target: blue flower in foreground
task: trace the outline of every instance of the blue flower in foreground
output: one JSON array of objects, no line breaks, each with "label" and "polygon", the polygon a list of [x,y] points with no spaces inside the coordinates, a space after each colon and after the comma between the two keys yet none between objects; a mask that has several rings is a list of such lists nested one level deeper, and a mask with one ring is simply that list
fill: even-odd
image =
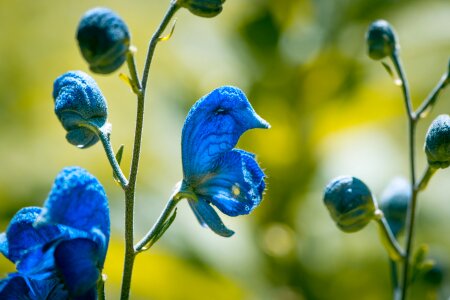
[{"label": "blue flower in foreground", "polygon": [[180,191],[192,194],[188,201],[201,225],[208,227],[221,236],[231,236],[234,232],[225,227],[220,218],[210,204],[215,206],[226,215],[233,216],[248,214],[261,202],[263,192],[265,188],[265,175],[257,163],[254,154],[234,148],[240,136],[246,131],[253,128],[269,128],[270,126],[267,122],[257,115],[242,91],[234,87],[225,86],[217,89],[197,101],[188,114],[182,132],[182,159],[184,179]]},{"label": "blue flower in foreground", "polygon": [[70,167],[61,171],[57,177],[44,207],[27,207],[22,209],[14,216],[5,233],[0,234],[0,252],[16,265],[18,272],[11,274],[5,279],[0,281],[0,299],[7,300],[13,299],[34,300],[47,299],[51,300],[68,299],[97,299],[96,286],[101,274],[106,254],[110,232],[110,226],[108,202],[103,188],[96,178],[83,169],[76,167]]},{"label": "blue flower in foreground", "polygon": [[107,103],[101,91],[92,77],[81,71],[69,71],[58,77],[54,82],[53,95],[55,107],[55,112],[62,125],[67,131],[66,139],[72,144],[81,148],[86,148],[95,144],[99,139],[96,133],[90,129],[83,126],[87,124],[99,128],[105,125],[107,118]]}]

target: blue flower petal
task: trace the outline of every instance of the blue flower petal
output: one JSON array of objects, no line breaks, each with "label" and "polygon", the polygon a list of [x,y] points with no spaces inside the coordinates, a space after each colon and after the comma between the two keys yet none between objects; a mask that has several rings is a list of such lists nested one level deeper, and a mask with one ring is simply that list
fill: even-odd
[{"label": "blue flower petal", "polygon": [[58,227],[49,225],[36,229],[33,225],[43,209],[36,207],[26,207],[17,212],[11,221],[6,233],[0,240],[0,252],[3,254],[14,263],[22,259],[24,254],[32,249],[44,245],[62,234]]},{"label": "blue flower petal", "polygon": [[257,115],[244,94],[240,89],[228,86],[224,86],[213,91],[199,100],[191,109],[186,119],[182,132],[182,158],[184,177],[187,183],[198,180],[217,167],[222,154],[234,148],[240,136],[246,131],[253,128],[269,128],[270,126],[267,122]]},{"label": "blue flower petal", "polygon": [[83,169],[78,167],[69,167],[62,170],[56,178],[54,184],[46,202],[39,223],[50,223],[64,225],[89,233],[98,230],[102,233],[107,241],[109,240],[110,228],[109,211],[107,198],[103,188],[96,178]]},{"label": "blue flower petal", "polygon": [[255,160],[254,155],[242,150],[234,149],[221,156],[220,165],[213,171],[211,176],[206,178],[203,182],[194,188],[195,193],[206,198],[224,213],[230,216],[235,216],[249,213],[261,202],[262,196],[265,186],[264,180],[265,176]]},{"label": "blue flower petal", "polygon": [[82,296],[86,294],[95,287],[100,275],[100,264],[99,260],[101,255],[98,253],[101,251],[96,243],[89,239],[80,239],[65,240],[58,244],[54,253],[56,267],[61,275],[68,290],[71,296],[78,297]]},{"label": "blue flower petal", "polygon": [[33,300],[30,295],[30,288],[27,283],[25,279],[21,276],[16,276],[16,274],[13,274],[9,277],[0,281],[0,299],[5,300]]},{"label": "blue flower petal", "polygon": [[220,218],[212,207],[204,199],[200,198],[197,200],[188,200],[188,202],[198,220],[202,226],[208,227],[212,230],[217,234],[226,237],[231,237],[235,232],[227,228],[223,223]]}]

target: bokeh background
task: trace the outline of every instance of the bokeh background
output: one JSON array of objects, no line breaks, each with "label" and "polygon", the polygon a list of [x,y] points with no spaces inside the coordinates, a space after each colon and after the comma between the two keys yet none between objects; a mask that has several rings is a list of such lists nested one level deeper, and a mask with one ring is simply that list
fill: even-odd
[{"label": "bokeh background", "polygon": [[[251,215],[237,218],[223,217],[225,223],[237,233],[230,239],[222,238],[201,227],[185,202],[180,204],[176,221],[159,243],[149,252],[137,257],[131,299],[389,299],[391,294],[387,256],[379,241],[376,225],[371,224],[361,232],[350,234],[341,233],[332,222],[322,202],[322,189],[333,177],[344,174],[357,176],[367,183],[378,198],[393,177],[409,177],[405,111],[400,90],[378,62],[371,61],[365,53],[364,32],[372,20],[383,18],[393,24],[400,38],[402,58],[409,78],[415,107],[427,95],[447,69],[450,52],[450,2],[446,0],[245,0],[227,0],[222,13],[214,19],[199,18],[184,10],[178,11],[176,28],[172,38],[158,46],[150,76],[136,212],[136,239],[140,238],[154,222],[181,176],[180,139],[184,119],[190,107],[198,98],[220,85],[235,85],[244,90],[258,113],[272,124],[272,129],[246,132],[238,146],[256,154],[268,177],[268,188],[263,202]],[[167,7],[168,0],[93,1],[19,0],[15,1],[1,0],[0,9],[0,230],[4,231],[15,212],[22,206],[42,205],[56,175],[65,165],[80,165],[96,175],[106,188],[110,201],[113,233],[105,270],[107,276],[107,297],[118,299],[123,258],[123,195],[112,179],[110,168],[100,145],[84,150],[77,149],[65,141],[65,133],[53,112],[52,85],[55,78],[68,70],[88,70],[75,41],[75,30],[81,15],[94,6],[108,6],[120,14],[129,26],[137,53],[138,67],[142,70],[147,43]],[[447,299],[450,295],[450,201],[450,171],[437,172],[425,193],[420,194],[416,244],[430,244],[430,254],[438,263],[434,273],[419,280],[413,289],[412,299]],[[108,100],[114,148],[125,143],[124,170],[129,168],[136,99],[117,75],[128,71],[123,66],[120,71],[108,76],[93,75]],[[428,118],[419,123],[417,138],[418,173],[426,167],[422,148],[426,130],[434,116],[450,112],[450,91],[445,91]],[[1,256],[0,275],[13,271],[15,266]]]}]

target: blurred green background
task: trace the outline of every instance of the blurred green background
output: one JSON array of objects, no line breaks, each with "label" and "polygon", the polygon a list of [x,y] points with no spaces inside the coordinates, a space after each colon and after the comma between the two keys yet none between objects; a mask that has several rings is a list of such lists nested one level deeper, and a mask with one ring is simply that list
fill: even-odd
[{"label": "blurred green background", "polygon": [[[223,217],[224,222],[237,233],[228,240],[200,227],[186,203],[180,203],[176,221],[160,242],[149,252],[137,257],[132,289],[132,299],[389,299],[391,293],[387,257],[379,242],[376,226],[372,223],[363,231],[353,234],[342,233],[333,224],[322,202],[323,187],[334,177],[345,173],[363,179],[378,197],[394,176],[409,176],[405,112],[400,90],[378,62],[371,61],[365,54],[364,32],[372,20],[385,18],[394,26],[400,38],[402,57],[412,89],[415,108],[447,69],[450,52],[450,2],[446,0],[227,0],[222,13],[214,19],[199,18],[182,9],[178,14],[174,37],[158,46],[150,77],[136,213],[136,239],[140,238],[156,220],[177,181],[181,180],[180,137],[184,119],[190,107],[198,98],[220,85],[235,85],[244,90],[258,113],[273,125],[269,131],[255,130],[245,133],[238,146],[256,154],[268,177],[268,188],[263,202],[251,215],[237,218]],[[162,17],[169,1],[115,0],[107,1],[1,0],[0,8],[0,230],[4,231],[15,212],[22,206],[42,205],[56,175],[64,166],[79,165],[89,170],[105,185],[110,201],[113,233],[104,273],[108,274],[107,297],[118,299],[123,256],[123,197],[120,189],[112,180],[111,171],[100,144],[83,151],[65,142],[65,132],[53,113],[52,86],[54,78],[69,70],[89,71],[77,48],[75,32],[80,16],[94,6],[108,6],[122,16],[132,32],[132,43],[138,48],[137,61],[141,71],[148,40]],[[418,281],[411,294],[413,299],[447,299],[450,295],[450,238],[450,173],[448,169],[438,172],[420,198],[418,215],[416,245],[429,244],[440,271]],[[111,76],[93,75],[108,100],[114,148],[125,143],[124,170],[128,170],[134,124],[135,99],[129,89],[117,76],[127,68],[123,67]],[[445,91],[428,118],[419,123],[417,139],[419,173],[426,167],[422,147],[426,130],[434,117],[450,111],[450,91]],[[13,271],[15,266],[1,256],[0,275]]]}]

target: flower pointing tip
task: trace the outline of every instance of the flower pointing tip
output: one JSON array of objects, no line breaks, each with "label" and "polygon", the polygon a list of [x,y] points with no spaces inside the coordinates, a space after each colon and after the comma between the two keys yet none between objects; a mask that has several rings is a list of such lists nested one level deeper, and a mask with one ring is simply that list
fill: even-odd
[{"label": "flower pointing tip", "polygon": [[236,87],[224,86],[213,91],[196,102],[189,112],[182,133],[182,157],[184,178],[181,191],[188,191],[196,196],[189,200],[190,205],[201,224],[208,227],[221,236],[230,236],[234,233],[224,225],[211,205],[216,207],[225,214],[232,216],[248,214],[260,204],[265,187],[265,175],[255,159],[255,154],[234,148],[242,134],[249,129],[258,128],[270,128],[269,124],[257,114],[242,91]]}]

